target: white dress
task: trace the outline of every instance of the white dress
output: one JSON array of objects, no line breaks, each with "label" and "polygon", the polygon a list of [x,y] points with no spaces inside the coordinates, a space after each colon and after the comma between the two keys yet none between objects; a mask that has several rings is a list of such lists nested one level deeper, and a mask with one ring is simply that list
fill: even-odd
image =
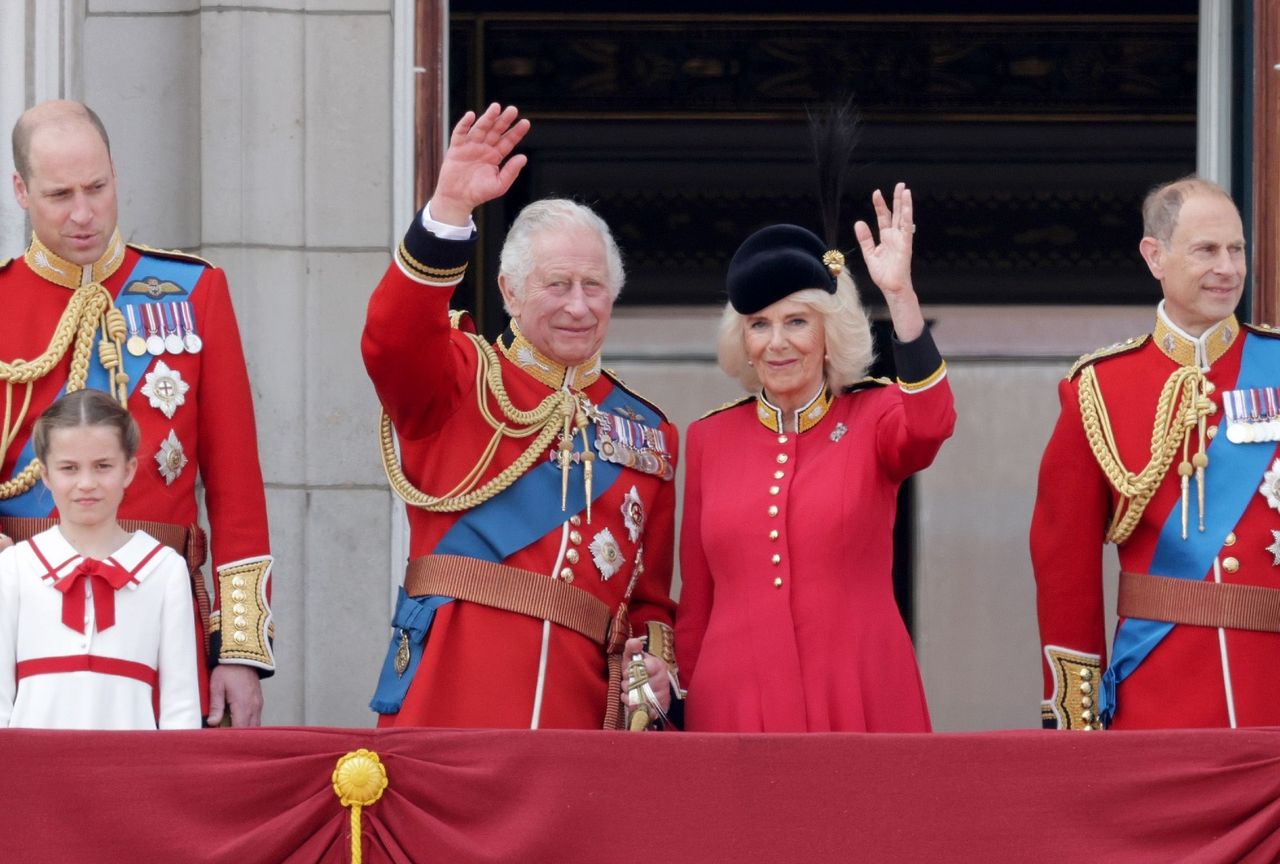
[{"label": "white dress", "polygon": [[[53,586],[57,580],[70,574],[84,560],[55,527],[0,552],[0,727],[103,729],[199,728],[201,723],[191,591],[187,566],[181,556],[140,530],[107,560],[130,572],[133,580],[114,592],[115,624],[99,632],[91,586],[85,597],[84,634],[62,623],[64,594]],[[153,705],[153,681],[159,692],[159,717]],[[78,584],[71,592],[84,591]]]}]

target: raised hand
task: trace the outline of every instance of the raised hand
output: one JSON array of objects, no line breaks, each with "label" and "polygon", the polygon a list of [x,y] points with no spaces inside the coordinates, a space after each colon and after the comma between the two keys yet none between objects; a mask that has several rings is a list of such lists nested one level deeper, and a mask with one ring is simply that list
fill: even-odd
[{"label": "raised hand", "polygon": [[893,208],[888,207],[881,192],[877,189],[872,196],[879,235],[879,244],[875,242],[870,227],[862,220],[855,224],[855,231],[870,277],[884,296],[897,337],[904,342],[913,341],[924,331],[924,322],[912,282],[911,265],[915,229],[911,193],[903,182],[895,185]]},{"label": "raised hand", "polygon": [[872,200],[875,209],[880,240],[877,244],[867,223],[860,220],[855,225],[855,231],[870,277],[886,297],[912,291],[911,268],[914,228],[911,191],[900,181],[895,187],[892,210],[888,207],[880,190],[873,191]]},{"label": "raised hand", "polygon": [[527,119],[518,119],[518,110],[513,106],[502,107],[494,102],[479,116],[469,111],[459,120],[452,133],[449,145],[439,171],[436,186],[430,204],[432,218],[447,224],[466,225],[472,211],[478,206],[505,194],[527,162],[527,157],[522,154],[510,155],[529,130],[530,124]]}]

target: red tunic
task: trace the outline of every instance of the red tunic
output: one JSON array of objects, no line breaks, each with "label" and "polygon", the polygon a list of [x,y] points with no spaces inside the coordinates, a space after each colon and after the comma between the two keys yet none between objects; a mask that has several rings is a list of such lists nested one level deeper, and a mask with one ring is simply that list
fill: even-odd
[{"label": "red tunic", "polygon": [[[447,552],[502,563],[567,581],[617,609],[635,578],[629,609],[633,631],[651,619],[671,625],[674,609],[669,593],[672,569],[674,484],[661,476],[597,462],[590,523],[582,506],[583,468],[575,462],[569,477],[569,510],[560,510],[560,469],[551,463],[548,449],[518,483],[489,503],[458,513],[435,513],[408,506],[411,557]],[[476,371],[479,353],[471,337],[450,326],[448,303],[473,244],[434,238],[416,218],[403,246],[371,298],[363,341],[365,363],[383,405],[395,425],[405,474],[418,489],[438,496],[454,488],[476,465],[494,433],[477,402]],[[555,624],[546,625],[539,619],[455,599],[437,610],[413,678],[397,712],[382,704],[379,724],[515,728],[601,728],[608,697],[604,650],[585,636]],[[616,379],[578,367],[568,385],[598,406],[624,403],[643,417],[638,422],[660,431],[674,460],[678,432],[656,409],[626,391]],[[503,383],[512,403],[521,410],[531,410],[556,389],[499,353]],[[515,461],[531,439],[507,437],[479,479],[482,484]],[[593,558],[592,547],[611,539],[616,543],[618,569],[608,573]],[[643,515],[642,531],[634,533],[627,527],[623,500],[633,489]],[[491,396],[485,400],[493,417],[504,416]],[[592,384],[577,388],[585,372]],[[546,358],[532,358],[550,368]]]},{"label": "red tunic", "polygon": [[[929,731],[928,709],[910,638],[896,606],[892,585],[892,533],[898,488],[909,475],[929,465],[954,426],[953,398],[946,377],[937,376],[928,388],[906,393],[896,385],[867,387],[836,397],[819,422],[801,433],[779,434],[761,423],[755,399],[708,416],[690,426],[686,446],[686,487],[681,539],[682,594],[676,637],[687,687],[686,729],[698,731],[779,732],[814,731]],[[936,359],[930,338],[922,340]]]},{"label": "red tunic", "polygon": [[[1062,412],[1043,456],[1030,539],[1035,574],[1045,687],[1043,712],[1047,725],[1074,725],[1052,706],[1073,683],[1059,679],[1049,659],[1058,650],[1095,659],[1104,670],[1107,666],[1101,548],[1119,497],[1100,468],[1083,430],[1079,400],[1080,375],[1075,373],[1058,386]],[[1227,689],[1218,628],[1180,625],[1175,626],[1118,687],[1113,729],[1228,726]],[[1196,361],[1193,341],[1159,321],[1155,338],[1132,339],[1127,351],[1092,361],[1122,462],[1133,473],[1150,461],[1155,408],[1162,387],[1179,366]],[[1280,690],[1273,679],[1280,660],[1280,634],[1230,629],[1223,631],[1238,726],[1280,725]],[[1244,485],[1248,504],[1216,554],[1223,583],[1280,587],[1279,558],[1267,549],[1280,525],[1280,516],[1257,491],[1263,476],[1248,475],[1230,481]],[[1118,546],[1121,571],[1150,575],[1159,537],[1171,515],[1180,519],[1179,451],[1130,537]],[[1205,333],[1209,351],[1207,376],[1215,409],[1208,422],[1211,428],[1223,419],[1222,394],[1234,388],[1241,371],[1242,352],[1248,340],[1273,340],[1274,334],[1242,334],[1233,317]],[[1197,532],[1195,480],[1190,481],[1189,533]],[[1260,370],[1269,386],[1280,385],[1280,367]],[[1197,580],[1214,580],[1213,567],[1187,576]],[[1276,449],[1274,443],[1230,445],[1265,449],[1264,457]],[[1205,503],[1206,515],[1223,505],[1211,496]],[[1228,445],[1224,435],[1217,435],[1216,445]],[[1216,470],[1212,455],[1206,473]]]},{"label": "red tunic", "polygon": [[[212,562],[216,569],[236,568],[248,578],[246,605],[247,641],[221,643],[219,631],[212,633],[211,648],[222,661],[271,670],[273,663],[266,634],[271,625],[268,609],[270,563],[264,487],[259,467],[251,393],[235,317],[223,271],[189,256],[128,248],[123,250],[123,262],[102,283],[119,303],[122,291],[149,273],[149,262],[177,262],[200,270],[193,291],[160,295],[156,302],[187,300],[191,304],[195,328],[203,343],[201,352],[147,356],[143,374],[135,375],[128,406],[141,431],[137,471],[118,512],[121,519],[141,519],[187,526],[198,522],[197,473],[203,482],[206,513],[211,530]],[[21,258],[0,269],[0,356],[31,359],[45,351],[73,291],[43,277]],[[70,349],[50,373],[35,382],[29,411],[3,461],[0,473],[6,480],[25,465],[16,465],[36,418],[53,401],[67,380],[71,362]],[[162,362],[188,387],[170,418],[151,402],[144,373],[156,373]],[[156,458],[166,440],[177,441],[187,462],[169,481]],[[0,501],[0,515],[33,515],[16,509],[15,501]],[[216,578],[212,626],[218,628],[220,600]],[[78,275],[79,267],[47,257],[43,259]],[[52,500],[45,500],[42,515],[52,515]],[[32,494],[47,498],[39,483]],[[24,388],[14,386],[15,399],[20,399]]]}]

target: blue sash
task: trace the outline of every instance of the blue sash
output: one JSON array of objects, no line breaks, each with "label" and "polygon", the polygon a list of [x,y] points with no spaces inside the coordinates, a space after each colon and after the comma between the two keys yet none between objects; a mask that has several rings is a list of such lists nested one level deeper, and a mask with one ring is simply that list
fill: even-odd
[{"label": "blue sash", "polygon": [[[152,277],[177,284],[190,296],[205,268],[203,264],[142,255],[121,286],[127,287],[130,283]],[[46,518],[53,512],[54,504],[43,485],[39,482],[22,494],[6,500],[0,500],[0,516]],[[129,378],[128,393],[132,395],[154,358],[150,353],[137,358],[126,351],[122,358],[123,367]],[[96,346],[91,353],[85,388],[110,392],[110,376],[101,364]],[[122,288],[114,302],[124,315],[126,307],[153,301],[147,294],[128,294]],[[19,470],[35,458],[33,441],[29,438],[15,462]],[[65,382],[54,400],[65,395],[66,387]]]},{"label": "blue sash", "polygon": [[[585,494],[580,465],[571,472],[565,509],[560,510],[561,468],[548,460],[530,469],[508,489],[463,514],[438,543],[432,554],[458,555],[498,563],[561,526],[570,515],[585,509]],[[398,713],[422,657],[435,612],[453,598],[435,595],[410,597],[401,589],[393,617],[393,636],[369,707],[380,713]],[[616,385],[598,408],[609,413],[625,408],[629,417],[640,416],[640,422],[656,427],[660,424],[650,408]],[[592,489],[594,502],[622,475],[622,466],[596,458],[594,464]],[[410,658],[404,674],[397,674],[393,665],[399,648],[400,629],[407,635]],[[588,424],[588,444],[594,451],[596,430],[594,424]]]},{"label": "blue sash", "polygon": [[[1276,442],[1232,444],[1225,434],[1217,434],[1207,450],[1209,462],[1205,472],[1205,531],[1197,530],[1199,518],[1198,495],[1190,495],[1187,540],[1181,538],[1181,504],[1176,504],[1163,526],[1149,569],[1153,575],[1201,581],[1210,569],[1227,536],[1239,522],[1275,454]],[[1129,618],[1122,622],[1115,634],[1110,665],[1104,674],[1099,695],[1100,717],[1109,724],[1117,707],[1117,685],[1130,676],[1175,625],[1169,622]],[[1246,332],[1236,389],[1275,386],[1280,377],[1280,340],[1262,338]]]}]

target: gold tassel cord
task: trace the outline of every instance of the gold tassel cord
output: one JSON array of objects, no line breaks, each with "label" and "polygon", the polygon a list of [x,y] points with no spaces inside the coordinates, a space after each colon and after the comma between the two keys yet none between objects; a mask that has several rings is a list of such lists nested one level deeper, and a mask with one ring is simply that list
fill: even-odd
[{"label": "gold tassel cord", "polygon": [[[1102,471],[1121,498],[1106,536],[1110,542],[1123,543],[1131,534],[1169,469],[1179,448],[1185,446],[1192,430],[1213,410],[1213,404],[1203,394],[1204,375],[1198,367],[1179,367],[1166,381],[1157,401],[1150,448],[1151,459],[1138,473],[1128,471],[1121,460],[1110,420],[1094,369],[1090,366],[1081,373],[1079,388],[1079,406],[1086,439]],[[1202,438],[1199,451],[1187,465],[1188,471],[1196,467],[1202,472],[1208,460],[1204,456]]]},{"label": "gold tassel cord", "polygon": [[[507,489],[545,453],[558,433],[571,425],[578,406],[576,398],[568,391],[557,391],[548,396],[532,410],[519,410],[511,402],[501,378],[501,368],[495,350],[478,337],[471,335],[480,357],[476,377],[476,394],[481,414],[495,432],[479,460],[462,483],[445,495],[430,495],[415,487],[405,474],[395,451],[394,430],[389,417],[383,409],[380,418],[380,447],[383,466],[392,489],[407,505],[436,513],[459,512],[477,506]],[[482,486],[475,485],[490,465],[502,438],[526,438],[531,436],[533,440],[517,459]],[[492,396],[505,420],[500,421],[489,408],[488,400]]]},{"label": "gold tassel cord", "polygon": [[[0,432],[0,464],[4,461],[29,411],[34,383],[50,373],[71,348],[71,364],[66,387],[67,393],[83,389],[87,379],[94,341],[101,321],[104,337],[103,347],[107,347],[107,339],[114,341],[115,356],[113,365],[108,365],[101,354],[104,366],[112,374],[113,394],[124,404],[127,399],[127,378],[120,369],[121,338],[125,332],[123,317],[115,307],[110,293],[100,283],[87,283],[73,292],[61,316],[48,346],[40,356],[30,361],[16,359],[10,362],[0,361],[0,381],[5,382],[6,394],[4,428]],[[24,493],[34,486],[39,476],[39,461],[34,459],[0,486],[0,499],[8,499]],[[22,408],[15,413],[13,409],[13,390],[15,386],[25,386]],[[121,326],[117,329],[115,323],[117,317]]]}]

